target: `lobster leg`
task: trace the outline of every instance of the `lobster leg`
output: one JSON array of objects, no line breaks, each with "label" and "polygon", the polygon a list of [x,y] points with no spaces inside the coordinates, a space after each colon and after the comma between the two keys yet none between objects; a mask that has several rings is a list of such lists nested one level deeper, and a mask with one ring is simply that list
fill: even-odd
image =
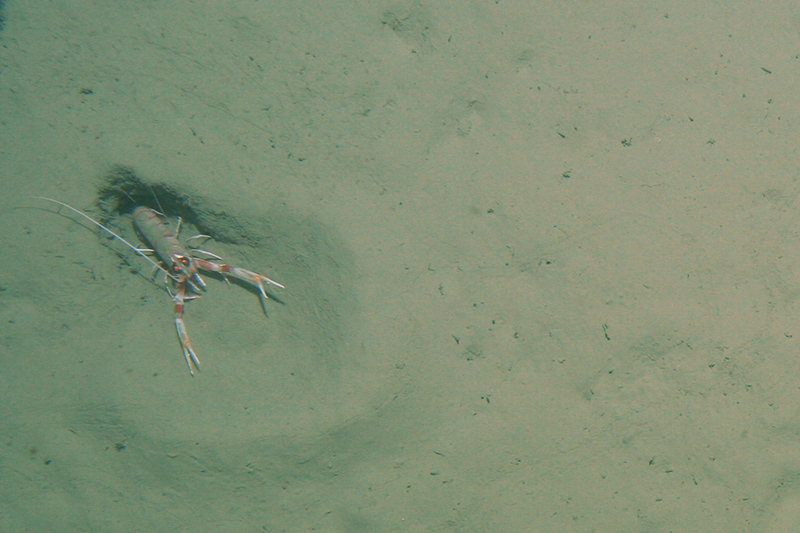
[{"label": "lobster leg", "polygon": [[262,301],[268,298],[264,285],[273,285],[280,288],[285,288],[283,285],[267,277],[245,269],[224,264],[215,263],[210,261],[195,258],[194,262],[199,269],[218,273],[224,276],[231,276],[256,286],[259,290]]},{"label": "lobster leg", "polygon": [[194,377],[193,367],[199,371],[200,369],[200,363],[198,358],[191,346],[187,331],[182,317],[185,298],[185,282],[178,285],[177,291],[173,298],[175,302],[175,314],[174,321],[176,329],[187,365],[190,374]]}]

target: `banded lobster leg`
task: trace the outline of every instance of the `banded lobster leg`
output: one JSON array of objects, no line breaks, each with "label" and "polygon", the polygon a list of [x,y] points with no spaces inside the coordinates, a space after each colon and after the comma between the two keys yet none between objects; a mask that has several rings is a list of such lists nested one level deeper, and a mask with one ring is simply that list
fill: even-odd
[{"label": "banded lobster leg", "polygon": [[194,263],[198,269],[221,274],[223,277],[230,276],[246,282],[258,288],[262,301],[262,305],[269,298],[265,289],[265,285],[271,285],[284,289],[283,285],[267,277],[245,269],[224,264],[216,263],[201,259],[193,258]]},{"label": "banded lobster leg", "polygon": [[184,321],[182,317],[183,313],[184,304],[187,299],[191,299],[194,297],[187,297],[185,293],[186,289],[186,282],[182,282],[178,284],[175,294],[172,297],[175,303],[175,314],[174,321],[176,329],[190,374],[194,377],[193,367],[200,371],[200,364],[199,359],[193,349],[190,342]]}]

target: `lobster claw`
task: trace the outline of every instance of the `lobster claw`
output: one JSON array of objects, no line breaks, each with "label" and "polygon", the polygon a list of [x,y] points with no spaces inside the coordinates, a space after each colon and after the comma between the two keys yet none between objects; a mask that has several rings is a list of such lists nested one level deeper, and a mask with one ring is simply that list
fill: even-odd
[{"label": "lobster claw", "polygon": [[174,321],[175,323],[177,333],[181,342],[183,352],[189,371],[192,376],[194,376],[193,367],[199,371],[200,369],[200,363],[198,358],[191,346],[185,326],[182,317],[175,317]]}]

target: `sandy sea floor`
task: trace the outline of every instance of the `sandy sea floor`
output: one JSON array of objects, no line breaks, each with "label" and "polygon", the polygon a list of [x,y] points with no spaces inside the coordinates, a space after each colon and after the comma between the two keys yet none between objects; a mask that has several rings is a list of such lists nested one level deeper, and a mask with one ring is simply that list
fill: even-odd
[{"label": "sandy sea floor", "polygon": [[[267,2],[262,0],[141,2],[10,0],[0,35],[0,406],[0,528],[4,531],[577,531],[788,531],[800,528],[800,185],[798,181],[800,13],[793,2],[715,4],[646,2]],[[263,313],[253,290],[209,276],[207,294],[187,304],[185,321],[203,368],[196,377],[188,374],[172,323],[172,303],[142,260],[95,231],[82,219],[28,195],[55,198],[106,222],[112,230],[135,242],[129,212],[106,213],[101,193],[122,170],[168,197],[167,216],[191,213],[185,234],[196,228],[213,235],[203,248],[285,284]]]}]

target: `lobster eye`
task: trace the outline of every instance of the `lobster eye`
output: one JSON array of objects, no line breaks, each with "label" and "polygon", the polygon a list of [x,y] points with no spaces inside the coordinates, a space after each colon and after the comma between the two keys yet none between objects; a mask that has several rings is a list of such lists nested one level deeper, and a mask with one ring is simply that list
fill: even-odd
[{"label": "lobster eye", "polygon": [[189,259],[186,256],[178,255],[177,254],[172,256],[172,261],[171,269],[177,273],[181,273],[184,269],[189,267],[190,263]]}]

